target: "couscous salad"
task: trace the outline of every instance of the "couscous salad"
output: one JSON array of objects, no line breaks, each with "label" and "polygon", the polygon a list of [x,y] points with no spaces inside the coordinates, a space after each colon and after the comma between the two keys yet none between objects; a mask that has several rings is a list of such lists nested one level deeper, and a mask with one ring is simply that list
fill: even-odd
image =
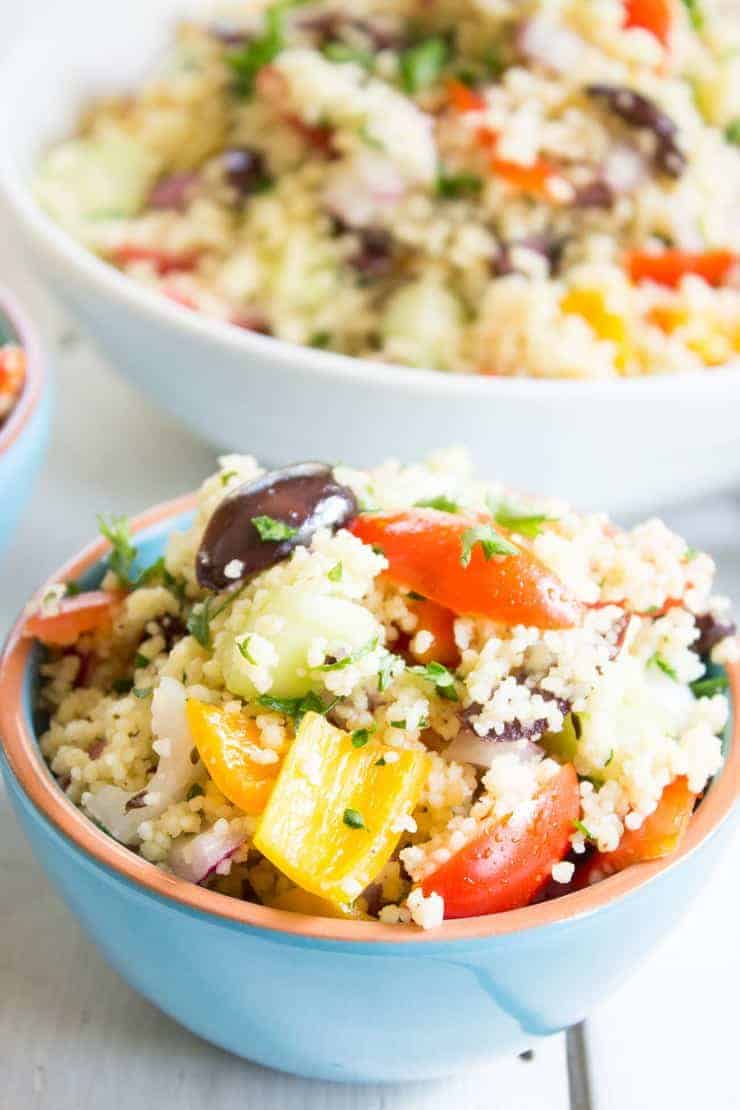
[{"label": "couscous salad", "polygon": [[674,852],[707,784],[720,767],[728,704],[721,665],[737,658],[738,648],[726,601],[712,594],[714,564],[655,519],[623,532],[601,514],[583,515],[562,503],[525,497],[473,477],[465,454],[448,450],[419,465],[384,464],[368,472],[307,462],[264,474],[249,456],[228,456],[201,488],[190,527],[171,534],[163,557],[144,567],[124,518],[100,518],[111,547],[105,577],[92,593],[71,582],[51,585],[31,606],[24,631],[45,646],[38,706],[49,718],[40,747],[68,799],[111,836],[177,876],[232,896],[291,911],[433,928],[445,919],[495,913],[567,892],[638,862]]},{"label": "couscous salad", "polygon": [[24,351],[18,344],[3,333],[2,325],[0,322],[0,431],[11,414],[22,393],[25,384],[26,374],[26,361]]},{"label": "couscous salad", "polygon": [[365,0],[351,5],[282,1],[231,5],[229,22],[184,26],[160,73],[138,91],[94,103],[85,114],[76,137],[51,149],[38,167],[37,196],[50,213],[93,250],[131,276],[184,306],[242,327],[300,344],[414,366],[487,375],[604,379],[710,368],[727,362],[740,352],[738,265],[740,246],[740,26],[716,14],[711,0],[454,0]]}]

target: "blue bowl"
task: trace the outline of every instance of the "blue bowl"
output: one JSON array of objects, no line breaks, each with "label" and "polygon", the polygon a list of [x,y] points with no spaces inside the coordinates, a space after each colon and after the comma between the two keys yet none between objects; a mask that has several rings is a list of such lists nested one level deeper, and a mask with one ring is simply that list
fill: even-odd
[{"label": "blue bowl", "polygon": [[13,298],[0,289],[0,332],[19,344],[25,352],[27,373],[23,392],[7,420],[0,427],[0,554],[7,545],[13,533],[21,513],[28,501],[47,447],[51,416],[51,393],[44,356],[33,331]]},{"label": "blue bowl", "polygon": [[[11,634],[0,663],[0,760],[15,811],[48,877],[110,963],[132,987],[193,1032],[231,1052],[275,1068],[305,1076],[344,1081],[400,1081],[446,1075],[525,1048],[581,1019],[631,972],[702,891],[728,837],[740,778],[740,745],[737,724],[724,766],[695,815],[681,850],[671,860],[636,866],[591,888],[546,903],[489,917],[448,922],[436,931],[309,917],[240,902],[171,877],[111,840],[66,799],[40,757],[32,720],[40,652],[21,636],[20,624]],[[187,501],[161,507],[136,522],[142,563],[160,555],[169,532],[188,523]],[[98,582],[103,545],[96,543],[60,571],[57,580],[72,576]],[[730,673],[737,705],[740,668]]]}]

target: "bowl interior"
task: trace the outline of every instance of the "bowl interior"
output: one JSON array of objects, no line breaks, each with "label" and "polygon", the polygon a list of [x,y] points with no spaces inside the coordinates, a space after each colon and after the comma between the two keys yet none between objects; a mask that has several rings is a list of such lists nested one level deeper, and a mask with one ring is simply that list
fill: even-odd
[{"label": "bowl interior", "polygon": [[[104,834],[67,799],[42,758],[36,738],[43,724],[34,710],[42,651],[19,636],[20,624],[12,632],[0,663],[0,739],[11,769],[34,805],[60,832],[104,866],[160,896],[187,907],[258,928],[334,941],[404,943],[437,942],[488,937],[563,922],[595,911],[653,881],[700,845],[728,817],[740,789],[740,723],[736,719],[725,740],[726,761],[694,815],[681,849],[667,860],[634,866],[590,888],[536,905],[485,917],[449,922],[429,932],[387,926],[376,922],[350,922],[292,914],[227,897],[172,877]],[[153,510],[132,523],[139,551],[138,564],[141,569],[161,555],[171,531],[186,528],[192,519],[193,498],[184,498]],[[52,581],[76,580],[86,587],[95,587],[103,575],[105,544],[98,540],[58,572]],[[739,665],[728,670],[732,686],[733,718],[737,717],[740,671]]]}]

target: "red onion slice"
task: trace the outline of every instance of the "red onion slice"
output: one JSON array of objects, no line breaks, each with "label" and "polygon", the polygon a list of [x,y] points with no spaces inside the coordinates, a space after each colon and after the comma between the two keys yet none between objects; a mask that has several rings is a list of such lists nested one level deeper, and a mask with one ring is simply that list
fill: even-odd
[{"label": "red onion slice", "polygon": [[168,863],[175,875],[190,882],[200,883],[215,871],[219,864],[233,855],[244,842],[246,838],[244,832],[235,832],[230,828],[225,832],[217,831],[215,826],[193,837],[181,838],[174,842],[169,854]]}]

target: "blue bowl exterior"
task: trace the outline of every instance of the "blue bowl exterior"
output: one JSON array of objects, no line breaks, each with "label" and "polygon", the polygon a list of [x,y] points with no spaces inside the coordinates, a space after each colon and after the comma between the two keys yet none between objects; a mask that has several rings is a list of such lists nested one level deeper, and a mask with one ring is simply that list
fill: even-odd
[{"label": "blue bowl exterior", "polygon": [[17,437],[5,450],[0,449],[0,553],[7,547],[23,510],[30,499],[32,488],[45,454],[48,442],[51,419],[52,399],[50,385],[45,381],[36,407]]},{"label": "blue bowl exterior", "polygon": [[[132,987],[193,1032],[230,1051],[271,1067],[310,1077],[357,1082],[411,1080],[451,1074],[503,1054],[513,1054],[585,1017],[602,998],[620,984],[700,893],[730,834],[731,821],[726,821],[694,851],[632,893],[593,912],[547,926],[482,939],[379,944],[322,940],[253,927],[197,911],[138,886],[69,842],[32,804],[0,755],[13,806],[36,855],[53,884],[110,963]],[[167,532],[189,520],[185,516],[137,537],[142,565],[160,554]],[[35,677],[29,666],[24,689],[25,709],[30,721]]]}]

